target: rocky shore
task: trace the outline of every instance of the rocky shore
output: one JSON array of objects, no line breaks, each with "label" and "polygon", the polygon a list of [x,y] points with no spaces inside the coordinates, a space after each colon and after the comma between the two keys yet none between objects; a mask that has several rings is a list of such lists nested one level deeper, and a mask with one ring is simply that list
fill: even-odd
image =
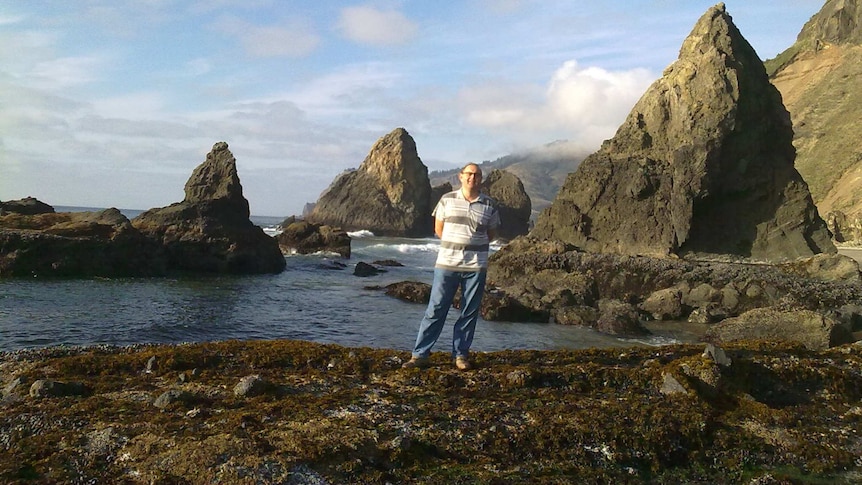
[{"label": "rocky shore", "polygon": [[813,352],[800,345],[745,341],[715,347],[706,344],[575,351],[509,351],[478,354],[474,371],[458,372],[444,353],[433,354],[430,370],[400,369],[407,352],[286,341],[231,341],[172,346],[50,348],[0,354],[0,480],[4,483],[181,483],[185,484],[500,483],[858,483],[862,478],[862,346],[856,343]]}]

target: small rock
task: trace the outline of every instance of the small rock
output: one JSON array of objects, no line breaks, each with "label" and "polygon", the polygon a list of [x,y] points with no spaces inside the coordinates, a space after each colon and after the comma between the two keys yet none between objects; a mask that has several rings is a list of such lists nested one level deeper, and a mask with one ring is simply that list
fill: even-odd
[{"label": "small rock", "polygon": [[145,373],[150,374],[148,373],[153,373],[157,368],[157,360],[155,356],[153,356],[148,359],[145,370]]},{"label": "small rock", "polygon": [[353,275],[360,277],[365,277],[374,276],[386,271],[379,269],[372,265],[364,262],[358,262],[355,267]]},{"label": "small rock", "polygon": [[27,381],[26,377],[18,376],[10,381],[4,388],[1,395],[5,397],[13,394],[19,386],[26,385]]},{"label": "small rock", "polygon": [[687,389],[672,375],[668,373],[665,373],[662,385],[660,389],[661,393],[666,395],[681,394],[688,394]]},{"label": "small rock", "polygon": [[525,387],[532,381],[533,377],[532,373],[526,370],[518,369],[520,370],[515,370],[507,374],[506,377],[507,382],[512,386],[519,387]]},{"label": "small rock", "polygon": [[731,364],[731,359],[728,357],[723,349],[711,343],[707,344],[704,352],[703,357],[709,358],[717,364],[728,368]]},{"label": "small rock", "polygon": [[254,397],[265,393],[270,388],[270,384],[265,380],[260,377],[260,375],[251,375],[243,377],[234,388],[234,395],[238,397]]},{"label": "small rock", "polygon": [[172,389],[161,394],[154,402],[154,406],[161,409],[165,409],[173,404],[178,403],[188,404],[194,401],[194,395],[186,391],[174,389]]},{"label": "small rock", "polygon": [[30,396],[37,398],[73,396],[80,396],[86,393],[86,388],[82,383],[74,382],[67,383],[46,379],[41,379],[34,382],[29,389]]}]

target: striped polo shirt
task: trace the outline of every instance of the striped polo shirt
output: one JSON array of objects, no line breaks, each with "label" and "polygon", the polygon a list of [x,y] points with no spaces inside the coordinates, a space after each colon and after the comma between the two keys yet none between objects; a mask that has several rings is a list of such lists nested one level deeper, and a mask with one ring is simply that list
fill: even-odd
[{"label": "striped polo shirt", "polygon": [[500,225],[500,218],[496,203],[488,196],[480,193],[479,198],[472,203],[466,200],[460,189],[443,195],[432,213],[435,218],[444,222],[440,248],[435,266],[439,268],[460,271],[480,271],[488,267],[489,242],[488,229],[497,229]]}]

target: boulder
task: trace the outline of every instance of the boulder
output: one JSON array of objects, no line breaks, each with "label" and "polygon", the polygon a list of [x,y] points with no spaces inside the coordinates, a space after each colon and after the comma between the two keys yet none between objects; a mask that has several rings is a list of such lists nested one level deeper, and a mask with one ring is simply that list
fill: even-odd
[{"label": "boulder", "polygon": [[556,239],[588,251],[666,257],[670,255],[698,258],[725,255],[769,261],[784,261],[824,252],[836,252],[825,224],[814,206],[806,184],[794,167],[793,131],[788,113],[777,90],[770,83],[760,58],[734,25],[722,3],[710,8],[698,21],[680,49],[679,57],[639,100],[613,138],[607,141],[569,176],[551,206],[541,213],[531,235],[539,238]]},{"label": "boulder", "polygon": [[608,299],[603,299],[598,302],[599,315],[595,325],[595,329],[600,332],[612,335],[627,336],[633,336],[646,335],[650,333],[640,322],[640,318],[636,309],[633,305],[618,300]]},{"label": "boulder", "polygon": [[217,142],[200,165],[193,172],[186,184],[184,200],[166,207],[150,209],[132,220],[132,225],[149,238],[164,247],[171,270],[195,272],[244,274],[278,273],[284,269],[286,264],[277,241],[249,220],[249,205],[243,194],[236,166],[236,161],[225,142]]},{"label": "boulder", "polygon": [[10,212],[0,216],[0,277],[38,276],[43,277],[98,277],[157,276],[165,274],[167,263],[160,245],[150,240],[133,227],[130,221],[115,208],[100,211],[88,212],[43,212],[31,215]]},{"label": "boulder", "polygon": [[339,228],[326,225],[315,224],[304,221],[295,221],[283,225],[283,231],[276,236],[281,251],[286,254],[309,254],[321,252],[329,252],[336,253],[345,258],[351,258],[351,238],[346,232]]},{"label": "boulder", "polygon": [[704,336],[705,341],[717,344],[738,340],[762,340],[800,343],[810,350],[821,350],[853,341],[851,332],[847,325],[821,313],[808,310],[784,311],[774,308],[757,308],[734,318],[727,319],[709,328]]},{"label": "boulder", "polygon": [[414,140],[404,128],[397,128],[377,141],[372,147],[369,154],[357,170],[347,172],[339,176],[320,197],[306,219],[311,223],[341,227],[347,231],[368,230],[379,236],[423,237],[432,234],[433,228],[431,216],[431,190],[427,168],[419,157]]},{"label": "boulder", "polygon": [[481,190],[497,202],[501,221],[499,232],[499,237],[508,240],[529,233],[529,223],[532,210],[530,197],[526,192],[523,184],[519,178],[513,174],[504,170],[494,170],[484,178]]},{"label": "boulder", "polygon": [[51,206],[32,197],[27,197],[22,199],[4,202],[0,201],[0,216],[9,213],[15,213],[25,215],[33,215],[47,213],[54,213],[55,209]]},{"label": "boulder", "polygon": [[385,294],[406,302],[427,304],[430,299],[431,284],[412,281],[403,281],[390,284],[385,287]]}]

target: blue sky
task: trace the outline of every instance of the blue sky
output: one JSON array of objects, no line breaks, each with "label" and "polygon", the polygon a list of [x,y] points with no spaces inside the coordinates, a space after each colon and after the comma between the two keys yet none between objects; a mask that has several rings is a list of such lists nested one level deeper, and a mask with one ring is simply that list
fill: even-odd
[{"label": "blue sky", "polygon": [[[235,156],[244,193],[255,215],[285,216],[299,213],[306,202],[314,202],[340,172],[360,165],[375,141],[397,127],[405,127],[416,141],[420,157],[430,170],[450,169],[567,139],[574,148],[591,152],[612,135],[644,90],[677,58],[679,48],[699,17],[716,2],[691,0],[635,0],[598,2],[574,0],[386,0],[361,2],[317,0],[0,0],[0,201],[32,196],[50,204],[144,210],[182,200],[184,183],[216,142],[226,140]],[[724,3],[737,26],[763,59],[771,58],[793,43],[803,24],[823,6],[823,0],[729,0]]]}]

